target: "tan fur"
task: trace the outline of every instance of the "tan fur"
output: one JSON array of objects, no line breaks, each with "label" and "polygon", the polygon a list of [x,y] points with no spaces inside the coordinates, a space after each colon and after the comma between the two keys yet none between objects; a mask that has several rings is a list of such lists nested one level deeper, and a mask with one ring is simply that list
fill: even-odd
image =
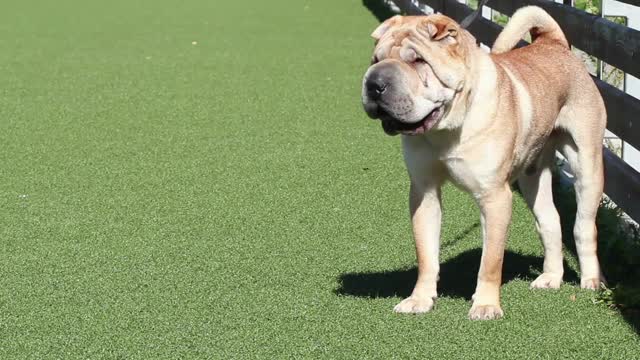
[{"label": "tan fur", "polygon": [[[512,20],[498,39],[495,53],[487,54],[477,46],[474,37],[445,16],[397,17],[382,31],[377,31],[376,59],[381,60],[367,74],[382,66],[393,67],[404,81],[395,85],[404,96],[417,103],[422,96],[430,96],[432,88],[442,87],[455,95],[443,104],[444,114],[435,126],[422,135],[402,135],[404,157],[411,180],[410,206],[419,267],[417,283],[411,296],[395,306],[397,312],[419,313],[431,310],[437,294],[436,285],[439,270],[438,255],[441,216],[440,187],[447,179],[474,196],[480,208],[483,233],[483,250],[477,285],[469,315],[471,319],[492,319],[501,317],[500,292],[502,265],[507,231],[510,220],[512,195],[510,184],[519,180],[524,195],[536,218],[537,229],[545,247],[544,273],[531,284],[536,288],[558,288],[563,274],[559,220],[551,198],[550,168],[556,148],[564,153],[577,176],[578,212],[574,231],[582,274],[582,288],[596,288],[603,280],[596,255],[595,215],[603,188],[602,141],[606,120],[604,105],[598,91],[581,62],[573,56],[559,27],[547,13],[537,7],[528,7],[515,13]],[[533,44],[523,48],[511,50],[523,34],[532,29],[537,36]],[[404,62],[402,55],[423,59],[430,68]],[[364,93],[363,102],[371,101]],[[428,78],[431,71],[437,79]]]},{"label": "tan fur", "polygon": [[503,30],[494,43],[492,50],[493,53],[502,53],[513,49],[519,40],[524,36],[526,32],[530,32],[534,40],[540,37],[556,42],[565,48],[569,48],[568,43],[560,27],[550,15],[540,8],[535,6],[528,6],[519,9],[510,20],[508,26]]}]

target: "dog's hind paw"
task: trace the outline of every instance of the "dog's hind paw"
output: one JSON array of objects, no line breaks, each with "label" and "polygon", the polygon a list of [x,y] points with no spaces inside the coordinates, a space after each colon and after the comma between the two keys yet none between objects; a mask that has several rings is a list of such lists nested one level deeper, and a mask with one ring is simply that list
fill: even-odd
[{"label": "dog's hind paw", "polygon": [[562,275],[555,274],[551,273],[543,273],[536,279],[531,283],[530,288],[533,289],[559,289],[562,282]]},{"label": "dog's hind paw", "polygon": [[425,313],[429,311],[433,308],[434,304],[434,299],[430,297],[416,297],[412,296],[403,300],[398,304],[394,308],[394,312],[399,313],[411,313],[416,314]]}]

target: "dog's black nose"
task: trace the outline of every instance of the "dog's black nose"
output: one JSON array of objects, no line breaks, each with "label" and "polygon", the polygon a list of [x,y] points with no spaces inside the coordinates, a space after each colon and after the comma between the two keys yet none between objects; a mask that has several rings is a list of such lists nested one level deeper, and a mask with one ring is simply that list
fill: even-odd
[{"label": "dog's black nose", "polygon": [[394,80],[397,76],[397,66],[392,62],[384,61],[373,66],[368,73],[368,77],[364,85],[366,89],[367,96],[374,101],[380,99],[383,95],[386,96],[391,92]]},{"label": "dog's black nose", "polygon": [[380,98],[382,94],[387,90],[388,84],[380,77],[372,77],[367,80],[365,86],[366,86],[368,95],[372,100],[376,100]]}]

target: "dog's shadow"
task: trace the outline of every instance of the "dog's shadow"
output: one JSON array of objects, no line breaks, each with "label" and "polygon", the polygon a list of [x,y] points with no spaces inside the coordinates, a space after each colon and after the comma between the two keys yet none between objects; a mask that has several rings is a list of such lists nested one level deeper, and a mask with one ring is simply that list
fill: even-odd
[{"label": "dog's shadow", "polygon": [[[417,267],[377,272],[358,272],[341,274],[338,279],[339,287],[335,290],[335,294],[370,298],[407,297],[411,294],[417,278]],[[474,249],[462,253],[442,264],[440,271],[440,279],[438,283],[438,292],[441,296],[461,298],[470,300],[475,289],[481,254],[481,249]],[[503,268],[503,284],[515,279],[533,280],[539,275],[543,260],[539,257],[519,254],[506,250]],[[565,273],[564,280],[568,282],[577,282],[577,274],[565,264]]]}]

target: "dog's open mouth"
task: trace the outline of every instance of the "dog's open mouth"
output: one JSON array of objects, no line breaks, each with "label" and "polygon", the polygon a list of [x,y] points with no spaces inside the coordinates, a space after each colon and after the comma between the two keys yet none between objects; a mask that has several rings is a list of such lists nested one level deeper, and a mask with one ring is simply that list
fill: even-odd
[{"label": "dog's open mouth", "polygon": [[395,135],[399,133],[406,135],[417,135],[425,133],[435,126],[442,116],[442,106],[434,109],[423,119],[414,123],[408,123],[402,122],[386,114],[380,117],[383,129],[388,135]]}]

